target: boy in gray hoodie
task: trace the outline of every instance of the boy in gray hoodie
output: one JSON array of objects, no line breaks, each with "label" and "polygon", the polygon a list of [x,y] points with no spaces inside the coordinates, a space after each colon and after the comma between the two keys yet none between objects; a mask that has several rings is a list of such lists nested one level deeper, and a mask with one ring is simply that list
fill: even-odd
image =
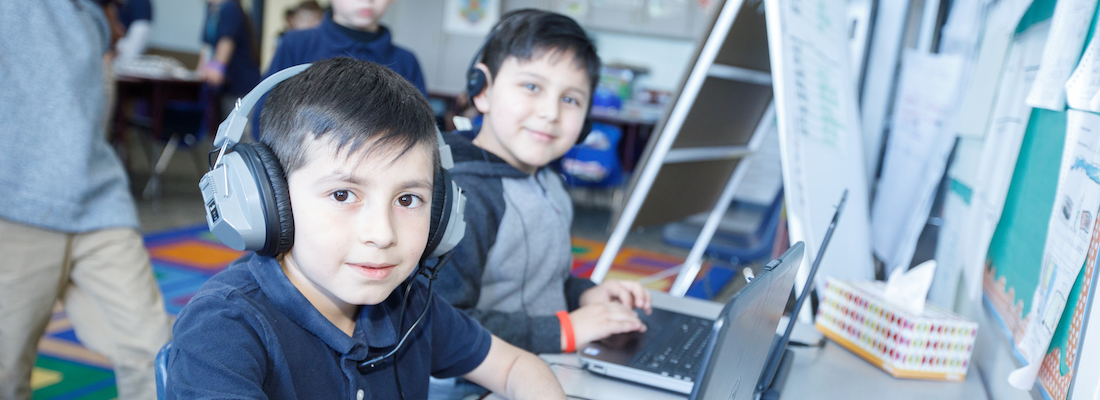
[{"label": "boy in gray hoodie", "polygon": [[608,280],[600,285],[570,275],[572,261],[570,235],[573,212],[571,202],[557,173],[545,166],[565,153],[580,139],[601,65],[594,46],[582,28],[567,16],[528,8],[504,15],[470,68],[469,98],[485,118],[480,131],[445,135],[455,157],[454,180],[466,190],[466,236],[458,246],[451,266],[444,268],[437,283],[439,294],[504,340],[534,353],[572,352],[587,343],[615,334],[646,329],[632,308],[650,311],[650,296],[638,282]]}]

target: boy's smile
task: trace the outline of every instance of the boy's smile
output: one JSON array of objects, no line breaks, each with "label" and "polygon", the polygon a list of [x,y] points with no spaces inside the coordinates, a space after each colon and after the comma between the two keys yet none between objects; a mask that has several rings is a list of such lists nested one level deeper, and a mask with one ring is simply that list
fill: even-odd
[{"label": "boy's smile", "polygon": [[484,92],[474,98],[475,105],[485,116],[485,121],[474,143],[500,157],[514,167],[527,173],[533,173],[543,166],[565,154],[576,142],[582,128],[591,96],[589,82],[584,69],[579,67],[571,54],[563,51],[544,51],[529,60],[521,60],[515,57],[506,58]]},{"label": "boy's smile", "polygon": [[331,320],[337,313],[353,319],[359,305],[379,304],[414,271],[425,248],[429,229],[433,176],[433,147],[418,145],[398,157],[399,146],[380,145],[365,156],[362,148],[349,156],[343,150],[337,155],[333,143],[323,139],[307,139],[305,145],[313,158],[287,177],[295,227],[293,247],[281,261],[283,270],[291,281],[319,311]]}]

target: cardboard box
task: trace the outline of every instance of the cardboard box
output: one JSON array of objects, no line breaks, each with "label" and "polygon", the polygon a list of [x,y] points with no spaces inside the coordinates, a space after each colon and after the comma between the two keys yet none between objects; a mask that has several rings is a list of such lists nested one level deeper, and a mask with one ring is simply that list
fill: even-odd
[{"label": "cardboard box", "polygon": [[815,327],[828,338],[853,352],[897,378],[957,381],[964,381],[970,361],[977,330],[977,324],[951,312],[926,304],[922,314],[915,315],[884,300],[883,293],[886,283],[870,281],[845,281],[827,278],[825,292],[819,305]]}]

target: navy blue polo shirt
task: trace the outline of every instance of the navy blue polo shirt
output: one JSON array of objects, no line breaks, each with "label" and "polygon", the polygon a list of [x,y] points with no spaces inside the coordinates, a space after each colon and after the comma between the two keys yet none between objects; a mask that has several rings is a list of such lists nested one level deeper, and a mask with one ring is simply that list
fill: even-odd
[{"label": "navy blue polo shirt", "polygon": [[248,93],[260,80],[259,67],[252,57],[252,47],[251,32],[240,4],[236,1],[230,0],[211,5],[206,8],[206,17],[201,39],[204,44],[210,45],[213,50],[221,38],[231,38],[234,43],[234,49],[229,61],[226,66],[225,75],[226,79],[224,91],[229,94],[241,97]]},{"label": "navy blue polo shirt", "polygon": [[[336,399],[341,398],[366,399],[397,399],[393,363],[364,376],[357,371],[357,363],[384,352],[380,349],[396,345],[401,297],[396,289],[383,303],[361,307],[353,336],[349,336],[323,317],[290,282],[275,259],[252,254],[239,260],[204,284],[182,311],[173,328],[174,341],[169,366],[169,398],[193,399],[206,398]],[[491,336],[484,328],[437,296],[433,296],[431,309],[397,354],[401,385],[407,399],[426,398],[430,375],[441,378],[463,375],[480,365],[489,351]],[[428,301],[426,285],[418,281],[413,286],[401,333],[414,321]]]},{"label": "navy blue polo shirt", "polygon": [[[281,38],[266,75],[270,75],[288,67],[338,57],[348,57],[360,60],[373,62],[386,66],[411,82],[423,95],[428,96],[421,68],[414,54],[407,50],[393,44],[390,32],[385,26],[380,26],[377,37],[367,42],[345,31],[333,21],[331,13],[327,13],[319,27],[307,30],[289,31]],[[259,132],[259,118],[266,95],[256,105],[252,119],[254,133]]]}]

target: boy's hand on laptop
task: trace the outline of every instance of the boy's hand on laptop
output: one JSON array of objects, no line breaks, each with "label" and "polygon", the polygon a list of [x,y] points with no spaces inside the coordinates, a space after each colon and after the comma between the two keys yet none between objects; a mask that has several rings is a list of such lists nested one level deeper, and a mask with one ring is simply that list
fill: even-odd
[{"label": "boy's hand on laptop", "polygon": [[615,302],[604,302],[582,306],[569,314],[573,326],[576,350],[583,349],[588,343],[606,338],[615,334],[636,331],[645,332],[646,326],[639,318],[634,309]]},{"label": "boy's hand on laptop", "polygon": [[601,284],[585,291],[580,297],[579,302],[582,307],[587,305],[612,302],[621,304],[626,307],[631,308],[637,308],[641,309],[648,315],[652,313],[652,300],[651,295],[639,282],[612,279],[608,279]]}]

